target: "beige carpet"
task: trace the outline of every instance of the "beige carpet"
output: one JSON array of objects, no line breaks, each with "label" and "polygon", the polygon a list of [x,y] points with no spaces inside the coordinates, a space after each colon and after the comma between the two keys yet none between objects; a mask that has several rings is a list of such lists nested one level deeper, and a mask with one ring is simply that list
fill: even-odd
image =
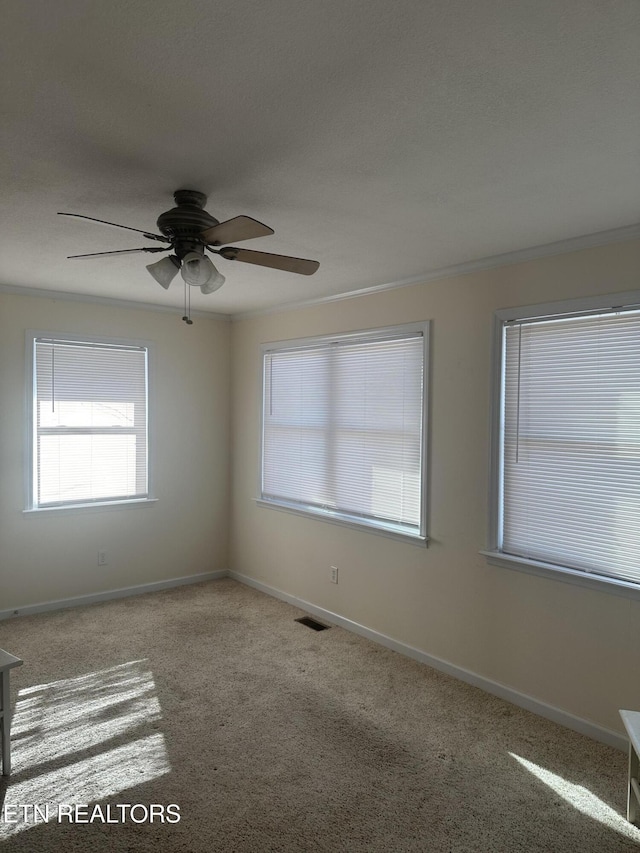
[{"label": "beige carpet", "polygon": [[318,633],[293,621],[302,612],[228,579],[147,595],[0,623],[0,646],[25,659],[25,665],[14,672],[13,775],[0,789],[5,819],[0,826],[0,848],[4,851],[137,851],[386,851],[448,851],[527,851],[599,853],[637,849],[640,833],[625,822],[626,758],[622,753],[567,730],[336,627]]}]

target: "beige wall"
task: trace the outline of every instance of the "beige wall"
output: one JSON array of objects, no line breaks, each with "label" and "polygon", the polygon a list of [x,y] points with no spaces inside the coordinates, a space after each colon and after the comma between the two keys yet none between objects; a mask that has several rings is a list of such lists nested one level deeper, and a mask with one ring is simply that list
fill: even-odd
[{"label": "beige wall", "polygon": [[[640,680],[634,677],[640,640],[640,602],[489,565],[477,552],[486,545],[488,413],[492,314],[498,308],[640,288],[640,240],[236,322],[199,318],[187,328],[176,314],[0,293],[0,610],[230,568],[451,663],[610,729],[621,730],[616,709],[640,706]],[[316,520],[257,506],[259,419],[260,343],[432,319],[431,420],[428,549]],[[149,339],[156,344],[155,480],[158,503],[138,508],[24,516],[23,505],[25,329]],[[329,565],[340,567],[340,584],[329,583]],[[109,566],[97,567],[97,549],[108,551]],[[230,505],[230,416],[233,478]]]},{"label": "beige wall", "polygon": [[[640,646],[640,602],[490,565],[477,552],[486,546],[491,329],[493,312],[500,308],[640,288],[640,241],[606,246],[386,292],[238,321],[233,324],[232,434],[233,472],[231,569],[345,617],[437,657],[606,728],[621,730],[617,708],[640,706],[640,680],[636,676]],[[432,321],[431,438],[429,489],[429,549],[255,505],[258,483],[260,343],[355,330],[428,319]],[[329,583],[329,565],[339,566],[340,584]]]},{"label": "beige wall", "polygon": [[[198,317],[190,328],[180,321],[179,311],[167,313],[37,297],[0,293],[0,611],[30,605],[228,568],[229,414],[229,322]],[[153,427],[155,442],[155,483],[158,502],[140,507],[24,515],[23,465],[25,453],[25,329],[144,339],[155,343],[155,391]],[[97,567],[97,550],[107,550],[109,565]]]}]

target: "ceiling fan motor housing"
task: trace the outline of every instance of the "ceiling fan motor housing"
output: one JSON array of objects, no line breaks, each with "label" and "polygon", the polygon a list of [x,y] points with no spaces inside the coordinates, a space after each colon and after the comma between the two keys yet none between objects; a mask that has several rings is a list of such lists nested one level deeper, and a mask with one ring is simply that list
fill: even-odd
[{"label": "ceiling fan motor housing", "polygon": [[174,193],[174,199],[177,206],[163,213],[158,217],[157,226],[160,232],[171,240],[177,255],[181,257],[191,251],[204,252],[203,244],[199,236],[205,230],[219,224],[220,222],[203,209],[207,199],[206,194],[193,190],[179,190]]}]

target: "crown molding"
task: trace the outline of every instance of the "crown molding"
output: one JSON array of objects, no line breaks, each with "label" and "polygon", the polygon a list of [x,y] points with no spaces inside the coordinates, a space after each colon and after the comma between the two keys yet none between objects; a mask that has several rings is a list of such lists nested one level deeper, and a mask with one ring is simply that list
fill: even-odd
[{"label": "crown molding", "polygon": [[365,296],[385,291],[438,280],[452,278],[494,268],[516,264],[552,256],[640,238],[640,222],[624,227],[603,231],[497,255],[446,267],[435,269],[413,277],[322,297],[292,302],[264,309],[231,314],[232,321],[242,320],[339,301]]},{"label": "crown molding", "polygon": [[[427,283],[435,280],[452,278],[494,268],[516,264],[552,256],[640,238],[640,222],[628,226],[599,232],[483,258],[446,267],[431,270],[412,277],[321,297],[284,303],[267,308],[225,314],[221,313],[193,310],[191,316],[226,321],[238,321],[360,297],[398,288]],[[27,296],[84,302],[122,308],[174,313],[180,311],[179,307],[61,291],[0,284],[0,292]]]},{"label": "crown molding", "polygon": [[[136,301],[132,301],[93,295],[14,285],[6,285],[0,284],[0,293],[59,300],[82,302],[132,310],[141,310],[175,314],[181,311],[180,306],[168,306]],[[231,315],[221,313],[192,310],[190,316],[200,318],[221,320],[227,322],[231,321]]]}]

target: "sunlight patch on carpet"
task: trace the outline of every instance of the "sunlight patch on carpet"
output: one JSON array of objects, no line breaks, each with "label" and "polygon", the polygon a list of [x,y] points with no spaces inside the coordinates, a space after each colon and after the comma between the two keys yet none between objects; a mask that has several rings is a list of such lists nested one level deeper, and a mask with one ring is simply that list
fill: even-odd
[{"label": "sunlight patch on carpet", "polygon": [[[52,812],[62,803],[90,803],[102,800],[168,773],[170,766],[163,734],[156,731],[161,714],[152,674],[144,659],[79,676],[23,689],[19,692],[11,731],[13,768],[6,793],[5,804],[49,804]],[[13,823],[0,822],[0,839],[35,825],[24,821]]]},{"label": "sunlight patch on carpet", "polygon": [[[568,781],[548,770],[511,752],[508,754],[522,766],[545,784],[559,796],[583,814],[636,841],[640,841],[640,830],[632,825],[621,815],[585,787]],[[626,781],[624,778],[621,782],[621,790],[625,789]]]}]

